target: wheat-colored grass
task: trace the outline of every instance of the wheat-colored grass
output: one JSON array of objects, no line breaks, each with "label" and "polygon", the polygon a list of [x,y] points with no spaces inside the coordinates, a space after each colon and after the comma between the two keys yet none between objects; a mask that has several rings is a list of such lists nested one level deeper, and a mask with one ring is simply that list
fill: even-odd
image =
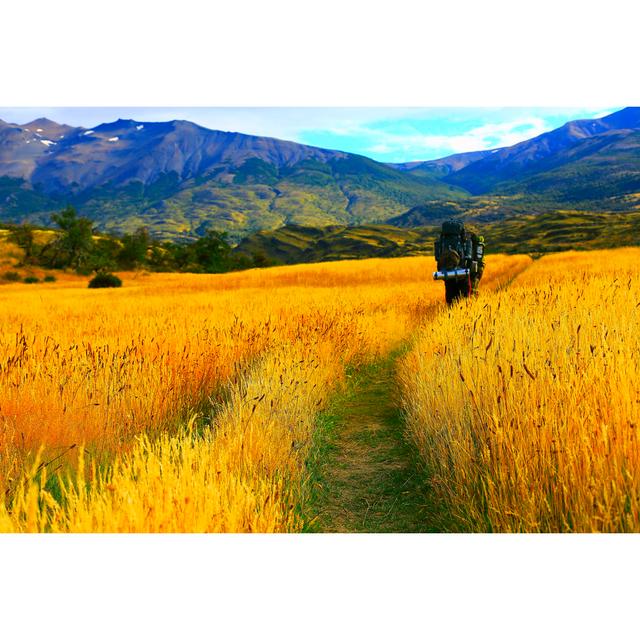
[{"label": "wheat-colored grass", "polygon": [[418,446],[436,494],[454,520],[454,528],[473,531],[588,532],[640,531],[640,446],[637,439],[640,417],[640,249],[617,250],[560,254],[544,257],[519,276],[509,288],[460,305],[423,328],[400,369],[409,435]]},{"label": "wheat-colored grass", "polygon": [[[0,294],[7,310],[0,340],[0,405],[3,409],[4,459],[12,498],[0,517],[0,530],[30,531],[278,531],[299,529],[294,499],[304,480],[304,464],[316,415],[344,376],[345,367],[377,357],[399,344],[443,298],[442,284],[432,282],[433,259],[421,257],[286,267],[215,276],[156,274],[126,280],[122,290],[87,290],[83,282],[65,282],[52,288],[5,287]],[[225,401],[204,429],[180,427],[213,391],[220,390]],[[77,444],[67,457],[84,447],[77,465],[53,489],[46,476],[53,464],[42,464]],[[498,286],[512,270],[525,268],[528,258],[494,256],[486,275],[486,287]],[[45,450],[25,474],[27,462],[41,446]]]}]

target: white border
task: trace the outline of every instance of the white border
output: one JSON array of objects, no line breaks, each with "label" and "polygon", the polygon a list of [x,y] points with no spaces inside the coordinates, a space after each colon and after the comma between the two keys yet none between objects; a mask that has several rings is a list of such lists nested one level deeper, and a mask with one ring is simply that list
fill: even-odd
[{"label": "white border", "polygon": [[[493,0],[448,2],[326,0],[322,4],[287,1],[179,2],[13,1],[2,9],[0,104],[4,106],[72,105],[191,106],[548,106],[640,103],[637,62],[638,8],[629,2],[511,2]],[[378,536],[0,536],[2,635],[8,638],[160,638],[164,637],[285,638],[461,637],[466,638],[618,638],[636,631],[634,582],[638,572],[638,536]]]},{"label": "white border", "polygon": [[451,2],[412,0],[381,1],[329,0],[319,3],[290,0],[207,2],[200,0],[165,1],[95,0],[23,1],[3,4],[2,16],[0,105],[7,106],[47,105],[160,106],[577,106],[638,103],[637,62],[638,7],[627,0],[609,0],[605,5],[587,0],[528,0],[458,0]]},{"label": "white border", "polygon": [[411,637],[521,639],[628,637],[628,632],[637,630],[637,591],[630,586],[640,570],[636,536],[617,535],[405,535],[147,535],[125,536],[73,535],[0,537],[2,628],[14,630],[13,638],[195,638],[199,637],[266,638],[407,638]]}]

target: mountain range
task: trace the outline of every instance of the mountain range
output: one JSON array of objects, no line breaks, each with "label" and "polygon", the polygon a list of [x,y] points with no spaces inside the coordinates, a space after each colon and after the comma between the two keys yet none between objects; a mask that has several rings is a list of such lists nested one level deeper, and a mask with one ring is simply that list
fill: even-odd
[{"label": "mountain range", "polygon": [[120,120],[88,129],[59,124],[43,118],[21,125],[0,121],[0,221],[48,224],[51,212],[71,203],[96,222],[98,229],[122,233],[144,225],[159,238],[176,240],[205,233],[208,229],[225,230],[236,242],[251,233],[291,225],[311,227],[346,226],[387,223],[406,228],[434,224],[449,216],[463,216],[481,224],[526,214],[570,210],[623,212],[640,210],[640,107],[630,107],[598,119],[579,120],[510,147],[459,154],[432,161],[386,164],[358,155],[264,137],[210,130],[187,121],[151,122]]}]

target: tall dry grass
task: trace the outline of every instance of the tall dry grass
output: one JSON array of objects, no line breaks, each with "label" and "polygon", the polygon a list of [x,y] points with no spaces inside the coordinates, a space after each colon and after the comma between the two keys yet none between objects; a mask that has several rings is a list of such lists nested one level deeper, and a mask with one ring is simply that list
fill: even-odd
[{"label": "tall dry grass", "polygon": [[620,250],[553,255],[542,258],[515,280],[510,288],[458,306],[422,329],[412,351],[405,357],[400,370],[409,435],[420,451],[436,495],[453,519],[452,527],[468,531],[589,532],[640,531],[640,446],[637,439],[640,422],[640,249]]},{"label": "tall dry grass", "polygon": [[[79,468],[52,485],[47,478],[48,466],[37,461],[25,475],[17,468],[10,504],[0,515],[0,530],[31,531],[280,531],[300,528],[294,505],[304,474],[304,464],[316,415],[344,376],[345,367],[379,356],[399,344],[443,298],[442,284],[431,282],[432,258],[406,258],[280,268],[217,276],[155,275],[141,278],[119,291],[89,291],[67,282],[55,292],[11,290],[11,327],[20,326],[27,345],[17,366],[3,369],[5,377],[22,375],[21,384],[1,386],[5,398],[13,398],[12,433],[30,433],[26,446],[83,444],[93,455],[97,447],[113,451],[113,463],[98,465],[81,453]],[[170,418],[193,409],[194,403],[220,384],[225,388],[226,401],[205,430],[158,428]],[[527,259],[495,256],[486,274],[487,287],[497,286],[511,269],[522,269]],[[43,334],[65,355],[43,366],[46,344]],[[9,332],[1,342],[11,357],[24,341]]]}]

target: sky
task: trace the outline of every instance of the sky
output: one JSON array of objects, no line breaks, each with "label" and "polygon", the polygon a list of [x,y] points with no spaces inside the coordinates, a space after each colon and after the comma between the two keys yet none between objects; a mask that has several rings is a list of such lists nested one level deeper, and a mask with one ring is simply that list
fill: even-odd
[{"label": "sky", "polygon": [[182,119],[191,121],[208,128],[271,137],[364,155],[383,162],[402,162],[434,159],[457,153],[508,146],[558,127],[570,120],[599,117],[617,110],[622,107],[544,107],[418,108],[382,107],[368,108],[346,107],[224,107],[214,108],[192,107],[52,107],[0,108],[0,119],[20,125],[42,116],[60,123],[91,128],[101,123],[127,118],[144,122]]}]

